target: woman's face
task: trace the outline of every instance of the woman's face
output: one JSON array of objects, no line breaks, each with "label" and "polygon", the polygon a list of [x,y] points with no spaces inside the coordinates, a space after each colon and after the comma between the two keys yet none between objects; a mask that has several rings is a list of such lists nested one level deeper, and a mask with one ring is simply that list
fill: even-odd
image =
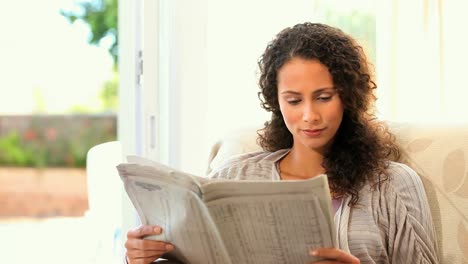
[{"label": "woman's face", "polygon": [[281,67],[278,72],[278,99],[281,112],[286,125],[293,136],[293,148],[307,148],[323,154],[333,139],[341,123],[343,115],[344,109],[342,102],[337,91],[334,86],[331,74],[329,73],[328,68],[317,60],[304,59],[295,57]]}]

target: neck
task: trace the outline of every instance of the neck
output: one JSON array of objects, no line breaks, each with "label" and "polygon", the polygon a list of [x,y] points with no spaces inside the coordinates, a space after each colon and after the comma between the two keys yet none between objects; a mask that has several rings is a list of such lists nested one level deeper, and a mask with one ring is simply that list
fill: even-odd
[{"label": "neck", "polygon": [[322,166],[323,158],[323,154],[309,149],[301,149],[293,147],[290,152],[282,159],[280,163],[280,167],[281,177],[284,179],[308,179],[316,176],[325,172]]}]

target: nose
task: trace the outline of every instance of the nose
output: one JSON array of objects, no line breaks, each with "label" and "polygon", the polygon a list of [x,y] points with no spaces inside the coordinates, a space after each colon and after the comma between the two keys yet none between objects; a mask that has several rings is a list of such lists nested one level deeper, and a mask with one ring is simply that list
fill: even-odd
[{"label": "nose", "polygon": [[321,116],[319,111],[315,105],[311,103],[307,104],[305,104],[302,113],[303,121],[309,123],[318,123],[320,120]]}]

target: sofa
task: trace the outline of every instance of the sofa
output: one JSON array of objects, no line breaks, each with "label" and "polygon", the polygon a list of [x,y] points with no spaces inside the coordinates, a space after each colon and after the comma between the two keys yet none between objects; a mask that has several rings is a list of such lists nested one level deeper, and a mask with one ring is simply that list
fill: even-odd
[{"label": "sofa", "polygon": [[[424,185],[428,199],[434,224],[438,238],[438,246],[441,263],[451,264],[468,263],[468,124],[437,124],[393,123],[387,122],[390,129],[395,135],[397,142],[401,149],[402,154],[399,161],[412,167],[420,176]],[[233,132],[215,143],[212,147],[208,161],[207,174],[231,156],[253,151],[262,150],[256,142],[256,128],[247,128]]]}]

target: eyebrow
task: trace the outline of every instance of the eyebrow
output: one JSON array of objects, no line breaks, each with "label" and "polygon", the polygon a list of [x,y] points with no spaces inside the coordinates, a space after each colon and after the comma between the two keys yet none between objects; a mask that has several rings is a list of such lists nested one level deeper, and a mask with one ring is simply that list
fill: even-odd
[{"label": "eyebrow", "polygon": [[[312,93],[315,94],[321,93],[327,90],[331,90],[336,91],[335,87],[324,87],[326,88],[321,88],[317,90],[316,90]],[[299,95],[302,93],[290,90],[285,90],[287,91],[283,91],[279,94],[290,94]]]}]

